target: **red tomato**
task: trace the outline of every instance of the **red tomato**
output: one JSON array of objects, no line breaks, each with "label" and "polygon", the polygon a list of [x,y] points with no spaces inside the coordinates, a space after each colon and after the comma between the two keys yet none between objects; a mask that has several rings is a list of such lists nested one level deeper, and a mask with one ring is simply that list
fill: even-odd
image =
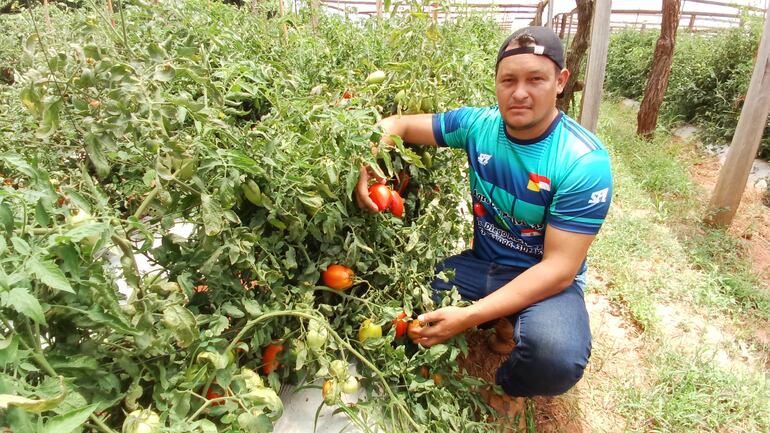
[{"label": "red tomato", "polygon": [[389,207],[390,212],[395,216],[399,218],[403,217],[404,210],[404,206],[403,199],[397,191],[393,190],[391,193],[391,199]]},{"label": "red tomato", "polygon": [[393,325],[395,328],[395,336],[400,337],[406,334],[408,326],[408,322],[403,320],[406,316],[406,312],[401,312],[397,317],[397,318],[392,321]]},{"label": "red tomato", "polygon": [[322,280],[325,285],[336,290],[345,290],[353,286],[355,274],[352,269],[348,268],[347,266],[336,264],[328,265],[327,270],[322,273]]},{"label": "red tomato", "polygon": [[480,217],[478,218],[483,217],[487,214],[486,209],[483,204],[479,203],[481,202],[475,202],[473,206],[473,212],[475,216]]},{"label": "red tomato", "polygon": [[378,208],[378,211],[382,211],[388,208],[392,199],[391,194],[391,189],[387,186],[383,184],[374,184],[369,187],[369,194],[370,198],[374,201]]},{"label": "red tomato", "polygon": [[349,91],[344,91],[342,97],[344,99],[351,99],[353,97],[353,93]]},{"label": "red tomato", "polygon": [[[209,400],[217,399],[218,398],[224,397],[224,395],[216,390],[214,389],[214,385],[210,386],[206,394],[206,398]],[[212,401],[211,406],[216,406],[225,404],[225,403],[224,399],[220,401],[213,402]]]},{"label": "red tomato", "polygon": [[278,354],[284,349],[284,346],[280,344],[269,344],[264,350],[262,359],[263,365],[262,370],[264,374],[269,374],[279,367],[280,365],[276,358]]}]

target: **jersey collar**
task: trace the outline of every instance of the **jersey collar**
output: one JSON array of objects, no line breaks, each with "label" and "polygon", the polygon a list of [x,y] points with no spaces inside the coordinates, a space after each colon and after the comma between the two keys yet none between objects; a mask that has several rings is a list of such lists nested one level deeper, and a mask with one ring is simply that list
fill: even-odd
[{"label": "jersey collar", "polygon": [[[515,138],[509,134],[505,126],[504,121],[502,127],[506,137],[509,141],[516,144],[527,145],[536,143],[544,139],[551,134],[561,120],[564,113],[560,109],[552,122],[549,126],[542,134],[537,137],[530,139],[524,140]],[[502,114],[501,117],[502,120]]]}]

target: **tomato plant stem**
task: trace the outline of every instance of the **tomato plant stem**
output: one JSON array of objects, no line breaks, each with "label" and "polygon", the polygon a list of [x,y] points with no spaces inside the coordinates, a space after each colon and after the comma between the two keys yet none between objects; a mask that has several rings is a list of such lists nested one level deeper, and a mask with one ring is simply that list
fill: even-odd
[{"label": "tomato plant stem", "polygon": [[134,212],[134,216],[138,221],[147,209],[147,208],[161,190],[159,185],[154,188],[148,194],[137,209],[135,213]]}]

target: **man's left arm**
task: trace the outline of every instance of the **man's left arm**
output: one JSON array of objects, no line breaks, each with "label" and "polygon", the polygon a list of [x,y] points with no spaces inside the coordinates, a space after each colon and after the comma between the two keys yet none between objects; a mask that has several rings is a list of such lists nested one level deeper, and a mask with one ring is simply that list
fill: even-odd
[{"label": "man's left arm", "polygon": [[420,320],[432,325],[424,328],[418,333],[423,337],[416,342],[427,347],[440,343],[474,326],[502,317],[512,315],[537,302],[561,292],[572,283],[584,260],[595,235],[570,232],[549,226],[546,231],[544,243],[544,254],[542,260],[499,289],[467,307],[447,307],[421,315]]}]

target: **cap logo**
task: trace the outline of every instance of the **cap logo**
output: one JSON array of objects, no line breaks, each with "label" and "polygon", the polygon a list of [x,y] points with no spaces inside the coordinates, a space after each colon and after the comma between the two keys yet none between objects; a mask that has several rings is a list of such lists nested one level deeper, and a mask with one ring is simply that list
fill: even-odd
[{"label": "cap logo", "polygon": [[537,55],[543,55],[544,51],[545,51],[545,47],[541,45],[536,45],[532,48],[534,48],[533,53]]}]

